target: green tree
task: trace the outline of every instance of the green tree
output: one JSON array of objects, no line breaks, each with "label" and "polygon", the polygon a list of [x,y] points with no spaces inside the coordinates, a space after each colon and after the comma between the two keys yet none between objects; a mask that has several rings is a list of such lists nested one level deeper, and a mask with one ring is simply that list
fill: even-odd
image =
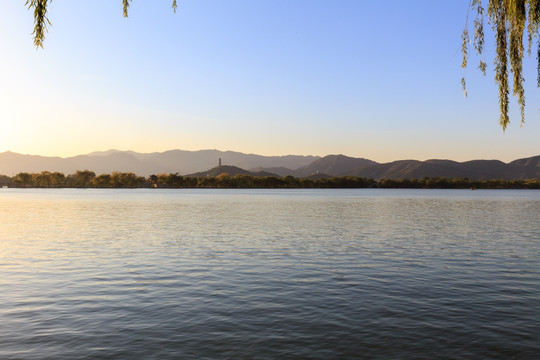
[{"label": "green tree", "polygon": [[41,171],[43,172],[39,173],[32,174],[32,179],[34,186],[44,188],[50,188],[51,186],[51,173],[48,171]]},{"label": "green tree", "polygon": [[100,175],[95,177],[91,179],[91,185],[92,187],[101,188],[110,188],[111,186],[111,176],[108,174],[102,174]]},{"label": "green tree", "polygon": [[286,184],[285,187],[290,188],[297,188],[299,184],[299,179],[290,175],[288,175],[284,177],[283,180],[285,183]]},{"label": "green tree", "polygon": [[205,177],[200,177],[196,179],[198,179],[196,187],[203,188],[215,188],[216,186],[216,179],[215,177],[211,177],[207,176]]},{"label": "green tree", "polygon": [[232,179],[232,183],[235,187],[242,188],[254,188],[256,179],[253,176],[244,174],[236,174]]},{"label": "green tree", "polygon": [[185,186],[185,182],[183,177],[177,173],[173,174],[172,173],[168,175],[166,181],[167,181],[167,185],[173,187],[181,187]]},{"label": "green tree", "polygon": [[4,175],[0,175],[0,186],[6,186],[10,187],[14,186],[15,183],[14,183],[13,179],[8,176]]},{"label": "green tree", "polygon": [[194,177],[184,177],[182,183],[182,187],[194,188],[197,187],[198,182],[198,178]]},{"label": "green tree", "polygon": [[72,186],[80,188],[86,188],[91,186],[91,182],[94,177],[96,176],[94,172],[89,170],[83,170],[85,171],[77,170],[76,173],[68,176],[72,185]]},{"label": "green tree", "polygon": [[24,188],[25,188],[29,187],[32,183],[32,175],[28,173],[24,172],[21,172],[16,175],[13,180],[15,184]]},{"label": "green tree", "polygon": [[111,183],[112,187],[119,188],[136,188],[142,186],[147,180],[143,177],[138,176],[131,172],[124,173],[120,172],[113,172],[111,175]]},{"label": "green tree", "polygon": [[[524,123],[525,94],[523,86],[524,80],[522,70],[524,51],[523,37],[526,27],[528,38],[528,52],[530,56],[533,39],[538,39],[538,32],[540,24],[540,0],[471,0],[469,10],[475,11],[474,28],[474,37],[473,46],[478,56],[482,57],[484,50],[485,39],[484,24],[484,19],[486,15],[486,9],[483,4],[487,1],[487,16],[495,35],[496,56],[494,60],[495,70],[495,79],[499,86],[500,124],[504,131],[509,123],[509,70],[513,77],[513,95],[517,96],[521,112],[521,123]],[[462,35],[462,52],[463,56],[462,67],[466,68],[468,64],[469,46],[470,39],[468,19],[470,14],[467,14],[466,25]],[[540,87],[540,42],[537,42],[538,61],[537,66],[539,76],[538,83]],[[479,68],[485,76],[487,64],[484,60],[480,60]],[[462,80],[463,89],[466,95],[466,84],[464,76]]]},{"label": "green tree", "polygon": [[191,184],[191,180],[189,180],[193,178],[185,178],[177,173],[173,173],[175,174],[169,173],[171,174],[159,174],[157,175],[158,179],[157,181],[160,185],[164,185],[167,187],[178,188],[187,187],[191,187],[195,186]]},{"label": "green tree", "polygon": [[65,186],[65,180],[66,178],[64,174],[59,172],[54,172],[50,174],[51,182],[51,187],[59,188]]},{"label": "green tree", "polygon": [[275,176],[266,176],[261,179],[261,181],[262,187],[267,188],[278,188],[283,187],[284,182],[283,179],[279,178]]}]

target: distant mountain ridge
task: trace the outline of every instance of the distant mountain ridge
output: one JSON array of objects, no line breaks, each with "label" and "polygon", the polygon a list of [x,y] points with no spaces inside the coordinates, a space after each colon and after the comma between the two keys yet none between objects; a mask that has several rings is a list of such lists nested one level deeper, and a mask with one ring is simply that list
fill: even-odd
[{"label": "distant mountain ridge", "polygon": [[110,173],[114,171],[131,172],[141,176],[160,173],[178,173],[184,175],[204,171],[217,165],[220,157],[224,164],[246,169],[261,167],[283,166],[289,168],[296,168],[304,166],[320,158],[316,156],[287,155],[283,156],[266,156],[229,151],[208,150],[192,151],[178,150],[150,153],[140,153],[129,151],[110,150],[65,158],[25,155],[9,152],[0,153],[0,174],[10,176],[22,172],[58,171],[67,174],[86,169],[93,171],[97,174]]},{"label": "distant mountain ridge", "polygon": [[109,150],[66,158],[26,155],[10,152],[0,153],[0,175],[12,176],[20,172],[58,171],[68,175],[78,170],[92,170],[97,174],[110,173],[114,171],[131,172],[141,176],[162,173],[178,173],[182,175],[212,176],[221,158],[223,166],[230,166],[231,176],[238,174],[253,174],[304,177],[356,176],[377,179],[404,179],[428,177],[446,177],[451,178],[466,177],[472,180],[497,179],[521,179],[540,178],[540,156],[520,159],[507,163],[497,160],[475,160],[463,162],[435,159],[423,161],[413,160],[400,160],[387,163],[378,163],[369,159],[349,157],[344,155],[312,156],[291,155],[281,156],[266,156],[229,151],[209,150],[192,151],[178,150],[149,153],[139,153],[131,151]]},{"label": "distant mountain ridge", "polygon": [[305,177],[318,174],[326,174],[336,176],[349,175],[351,171],[364,169],[369,166],[380,165],[376,162],[362,158],[355,158],[342,155],[328,155],[296,170],[294,174],[298,177]]},{"label": "distant mountain ridge", "polygon": [[465,177],[472,180],[503,179],[509,180],[516,179],[523,179],[540,178],[540,156],[537,156],[529,158],[516,160],[507,164],[497,160],[475,160],[464,162],[457,162],[449,160],[428,160],[424,161],[410,160],[403,160],[369,166],[362,169],[358,169],[350,172],[349,175],[379,179],[383,178],[394,179],[409,179],[427,177],[439,177],[456,178]]}]

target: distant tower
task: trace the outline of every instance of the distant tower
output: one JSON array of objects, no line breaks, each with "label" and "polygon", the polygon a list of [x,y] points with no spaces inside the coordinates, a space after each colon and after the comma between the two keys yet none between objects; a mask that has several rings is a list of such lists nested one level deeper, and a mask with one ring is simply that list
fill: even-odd
[{"label": "distant tower", "polygon": [[221,168],[222,164],[221,158],[219,158],[219,168]]}]

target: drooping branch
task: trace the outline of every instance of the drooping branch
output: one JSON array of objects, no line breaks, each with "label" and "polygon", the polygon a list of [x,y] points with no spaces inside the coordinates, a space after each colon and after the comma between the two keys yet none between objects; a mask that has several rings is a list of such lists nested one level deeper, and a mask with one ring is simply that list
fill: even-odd
[{"label": "drooping branch", "polygon": [[503,8],[498,8],[495,10],[499,13],[495,19],[494,25],[496,33],[496,40],[495,79],[499,86],[500,119],[500,124],[504,131],[509,123],[509,117],[508,113],[509,105],[509,100],[508,96],[509,92],[508,77],[507,35],[505,12]]},{"label": "drooping branch", "polygon": [[[494,60],[495,68],[495,79],[499,87],[500,119],[500,124],[504,131],[509,123],[509,77],[508,66],[512,75],[513,95],[517,97],[521,112],[521,125],[525,120],[525,93],[523,85],[524,80],[523,73],[523,65],[524,49],[523,38],[526,27],[528,35],[528,53],[531,54],[531,46],[534,40],[538,38],[538,34],[540,23],[540,0],[488,0],[488,18],[492,26],[495,35],[496,49],[496,56]],[[481,0],[471,0],[469,10],[476,11],[476,17],[474,21],[474,45],[477,55],[482,56],[484,49],[484,8]],[[462,67],[467,67],[468,51],[468,23],[462,35],[462,52],[463,56]],[[538,72],[538,83],[540,87],[540,42],[538,48],[537,68]],[[479,67],[484,75],[488,65],[481,59]],[[462,78],[463,87],[466,81]]]},{"label": "drooping branch", "polygon": [[53,0],[27,0],[25,5],[28,6],[28,9],[34,9],[34,29],[32,33],[34,36],[34,46],[43,48],[43,43],[45,39],[45,33],[47,30],[47,25],[52,25],[47,17],[48,2]]},{"label": "drooping branch", "polygon": [[[34,43],[36,47],[42,47],[45,39],[45,32],[47,32],[47,26],[52,26],[47,16],[48,5],[53,0],[26,0],[26,6],[28,6],[28,9],[33,9],[34,15],[34,30],[32,34],[34,35]],[[128,10],[132,1],[133,0],[122,0],[123,8],[123,16],[128,18]],[[177,6],[177,0],[173,0],[172,5],[173,10],[176,14]]]},{"label": "drooping branch", "polygon": [[123,0],[123,15],[126,19],[128,16],[128,9],[132,0]]},{"label": "drooping branch", "polygon": [[513,79],[513,95],[518,97],[518,102],[520,106],[521,116],[521,123],[523,124],[525,120],[524,116],[525,100],[523,84],[524,80],[522,73],[522,60],[524,55],[523,36],[525,27],[526,17],[525,0],[515,0],[510,2],[510,13],[512,14],[510,30],[509,56],[511,65],[511,70],[514,76]]}]

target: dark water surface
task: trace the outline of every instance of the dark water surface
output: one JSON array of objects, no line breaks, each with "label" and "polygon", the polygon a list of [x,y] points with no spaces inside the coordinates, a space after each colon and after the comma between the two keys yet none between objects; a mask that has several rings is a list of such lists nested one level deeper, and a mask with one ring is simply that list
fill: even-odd
[{"label": "dark water surface", "polygon": [[373,359],[532,359],[540,357],[540,191],[400,190],[30,190],[0,189],[0,359]]}]

